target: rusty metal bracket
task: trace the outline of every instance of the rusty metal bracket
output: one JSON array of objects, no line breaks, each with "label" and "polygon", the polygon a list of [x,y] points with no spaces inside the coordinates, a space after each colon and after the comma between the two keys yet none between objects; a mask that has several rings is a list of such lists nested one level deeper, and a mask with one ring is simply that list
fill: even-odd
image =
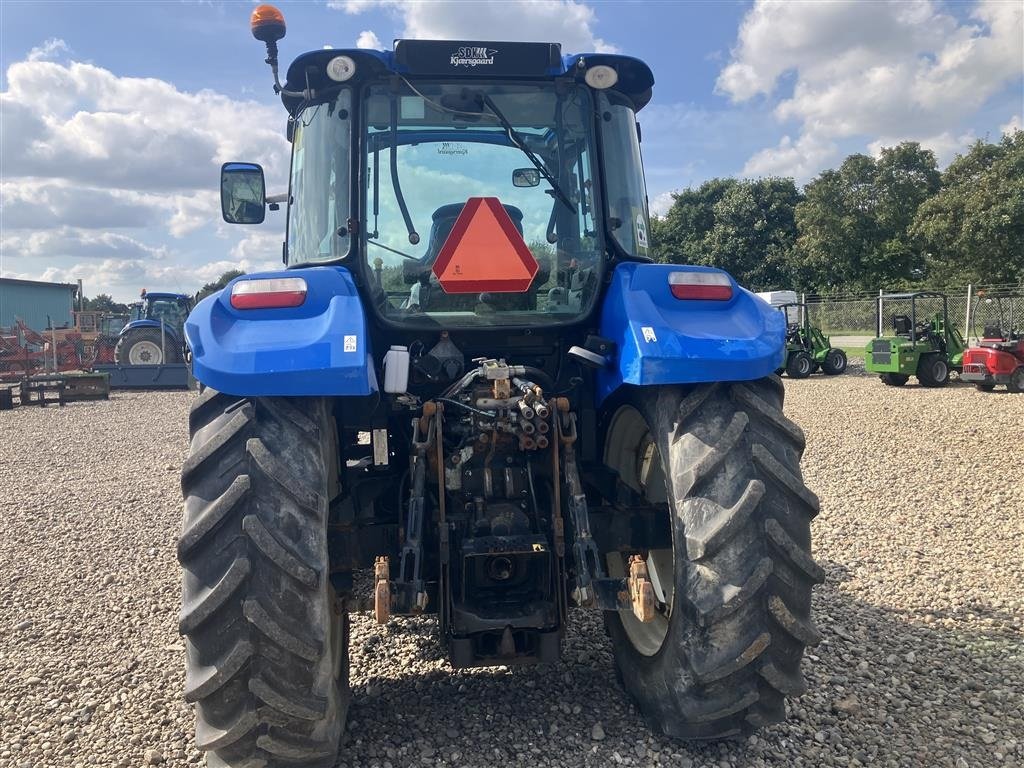
[{"label": "rusty metal bracket", "polygon": [[375,561],[374,574],[375,583],[374,590],[374,615],[378,624],[384,624],[389,620],[391,612],[391,597],[389,560],[388,556],[378,556]]},{"label": "rusty metal bracket", "polygon": [[645,623],[651,621],[655,616],[655,597],[653,585],[650,579],[646,562],[640,555],[633,554],[630,558],[628,584],[632,611],[638,620]]}]

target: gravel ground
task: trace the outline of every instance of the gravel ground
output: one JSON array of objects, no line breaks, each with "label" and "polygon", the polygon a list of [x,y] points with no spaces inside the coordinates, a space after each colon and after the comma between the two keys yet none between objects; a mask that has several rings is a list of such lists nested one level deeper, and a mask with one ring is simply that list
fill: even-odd
[{"label": "gravel ground", "polygon": [[[1004,766],[1024,764],[1024,487],[1021,476],[1024,395],[984,394],[959,384],[945,390],[887,389],[871,376],[825,377],[787,383],[787,410],[810,435],[804,473],[823,502],[814,526],[815,553],[829,576],[814,598],[824,640],[804,664],[810,692],[790,707],[790,720],[743,742],[689,746],[651,735],[615,680],[608,643],[597,616],[574,614],[561,663],[543,668],[451,672],[443,660],[429,620],[395,621],[382,631],[361,616],[354,621],[352,664],[355,698],[340,766],[700,766]],[[188,765],[202,761],[191,740],[192,715],[179,696],[183,683],[182,642],[176,633],[180,582],[173,548],[181,517],[177,472],[186,449],[185,416],[191,393],[118,394],[108,402],[0,412],[0,767]]]}]

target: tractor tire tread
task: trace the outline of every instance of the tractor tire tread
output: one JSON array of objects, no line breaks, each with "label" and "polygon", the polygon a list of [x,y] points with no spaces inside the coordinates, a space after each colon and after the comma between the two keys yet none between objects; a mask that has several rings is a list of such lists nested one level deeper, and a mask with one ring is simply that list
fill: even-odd
[{"label": "tractor tire tread", "polygon": [[619,677],[649,723],[662,734],[685,739],[719,739],[748,733],[785,718],[784,697],[799,695],[806,689],[799,668],[804,648],[821,640],[810,617],[810,591],[825,576],[810,554],[810,523],[820,504],[802,480],[798,463],[805,444],[803,432],[783,414],[781,382],[774,376],[756,382],[657,388],[658,392],[635,391],[631,401],[646,419],[664,461],[676,531],[687,544],[676,549],[675,603],[662,648],[650,656],[641,655],[631,644],[616,613],[607,614]]},{"label": "tractor tire tread", "polygon": [[220,688],[229,680],[234,677],[251,658],[255,650],[253,644],[245,640],[236,643],[232,648],[213,664],[207,667],[196,665],[191,666],[186,670],[185,691],[184,697],[187,702],[193,703],[208,696]]},{"label": "tractor tire tread", "polygon": [[182,470],[185,516],[177,552],[185,572],[183,608],[178,628],[186,635],[186,699],[196,705],[196,743],[217,765],[278,767],[330,764],[340,739],[349,696],[346,677],[333,678],[332,631],[346,632],[347,622],[335,617],[327,571],[327,450],[319,423],[330,423],[324,400],[250,399],[226,396],[207,388],[194,402],[190,415],[191,448]]},{"label": "tractor tire tread", "polygon": [[683,502],[684,506],[704,506],[704,510],[689,510],[691,519],[704,519],[704,524],[697,530],[686,532],[687,555],[691,560],[696,561],[712,556],[733,536],[736,530],[744,526],[764,495],[765,487],[761,481],[754,479],[749,482],[740,497],[731,507],[727,508],[703,498],[688,499]]}]

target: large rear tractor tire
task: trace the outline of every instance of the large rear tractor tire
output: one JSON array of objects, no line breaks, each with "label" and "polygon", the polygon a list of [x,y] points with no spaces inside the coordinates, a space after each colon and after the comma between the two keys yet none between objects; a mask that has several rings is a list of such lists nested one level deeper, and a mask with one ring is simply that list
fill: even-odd
[{"label": "large rear tractor tire", "polygon": [[923,387],[936,388],[944,387],[948,384],[950,376],[950,369],[947,359],[941,354],[927,354],[920,358],[916,374],[919,382]]},{"label": "large rear tractor tire", "polygon": [[185,699],[196,704],[196,745],[206,752],[209,766],[280,768],[333,765],[349,704],[347,614],[340,611],[329,579],[327,517],[333,479],[327,475],[336,467],[336,429],[322,398],[236,398],[207,388],[197,399],[190,413],[191,448],[181,474],[186,513],[177,553],[184,570],[180,632],[187,637]]},{"label": "large rear tractor tire", "polygon": [[821,366],[822,370],[825,374],[830,376],[839,375],[845,372],[848,364],[847,356],[843,349],[835,348],[831,348],[827,354]]},{"label": "large rear tractor tire", "polygon": [[[810,522],[819,510],[818,499],[801,480],[799,463],[804,447],[804,433],[782,413],[783,385],[775,376],[754,382],[634,389],[611,413],[605,428],[605,463],[648,504],[671,516],[673,549],[649,551],[647,561],[657,604],[656,618],[644,624],[627,612],[606,612],[606,622],[623,684],[653,729],[679,739],[717,739],[747,733],[785,718],[784,697],[800,695],[806,688],[799,668],[804,649],[821,639],[810,617],[812,584],[823,582],[824,573],[810,555]],[[608,554],[609,573],[620,576],[625,570],[625,554]]]},{"label": "large rear tractor tire", "polygon": [[160,330],[156,328],[141,328],[131,331],[119,338],[114,350],[115,362],[119,365],[135,365],[181,363],[182,359],[181,350],[177,348],[178,343],[172,335],[164,333],[162,340]]}]

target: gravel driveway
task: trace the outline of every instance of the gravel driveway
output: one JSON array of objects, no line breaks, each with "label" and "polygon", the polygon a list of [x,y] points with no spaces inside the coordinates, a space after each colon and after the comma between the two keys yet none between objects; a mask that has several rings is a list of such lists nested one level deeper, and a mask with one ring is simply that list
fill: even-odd
[{"label": "gravel driveway", "polygon": [[[790,707],[789,721],[742,742],[690,746],[651,735],[615,680],[607,638],[597,615],[574,613],[562,662],[548,667],[451,672],[441,657],[429,620],[396,620],[382,631],[364,617],[355,618],[352,651],[354,701],[340,766],[692,766],[1024,766],[1024,435],[1024,397],[954,385],[944,390],[888,389],[872,377],[815,378],[787,383],[787,410],[809,434],[804,472],[823,503],[814,526],[815,554],[829,576],[815,594],[816,619],[825,639],[804,664],[810,692]],[[105,402],[0,412],[0,768],[169,765],[182,766],[201,762],[191,740],[192,714],[179,696],[183,685],[182,642],[176,632],[180,579],[174,550],[180,519],[178,471],[186,449],[185,414],[193,394],[132,392]]]}]

